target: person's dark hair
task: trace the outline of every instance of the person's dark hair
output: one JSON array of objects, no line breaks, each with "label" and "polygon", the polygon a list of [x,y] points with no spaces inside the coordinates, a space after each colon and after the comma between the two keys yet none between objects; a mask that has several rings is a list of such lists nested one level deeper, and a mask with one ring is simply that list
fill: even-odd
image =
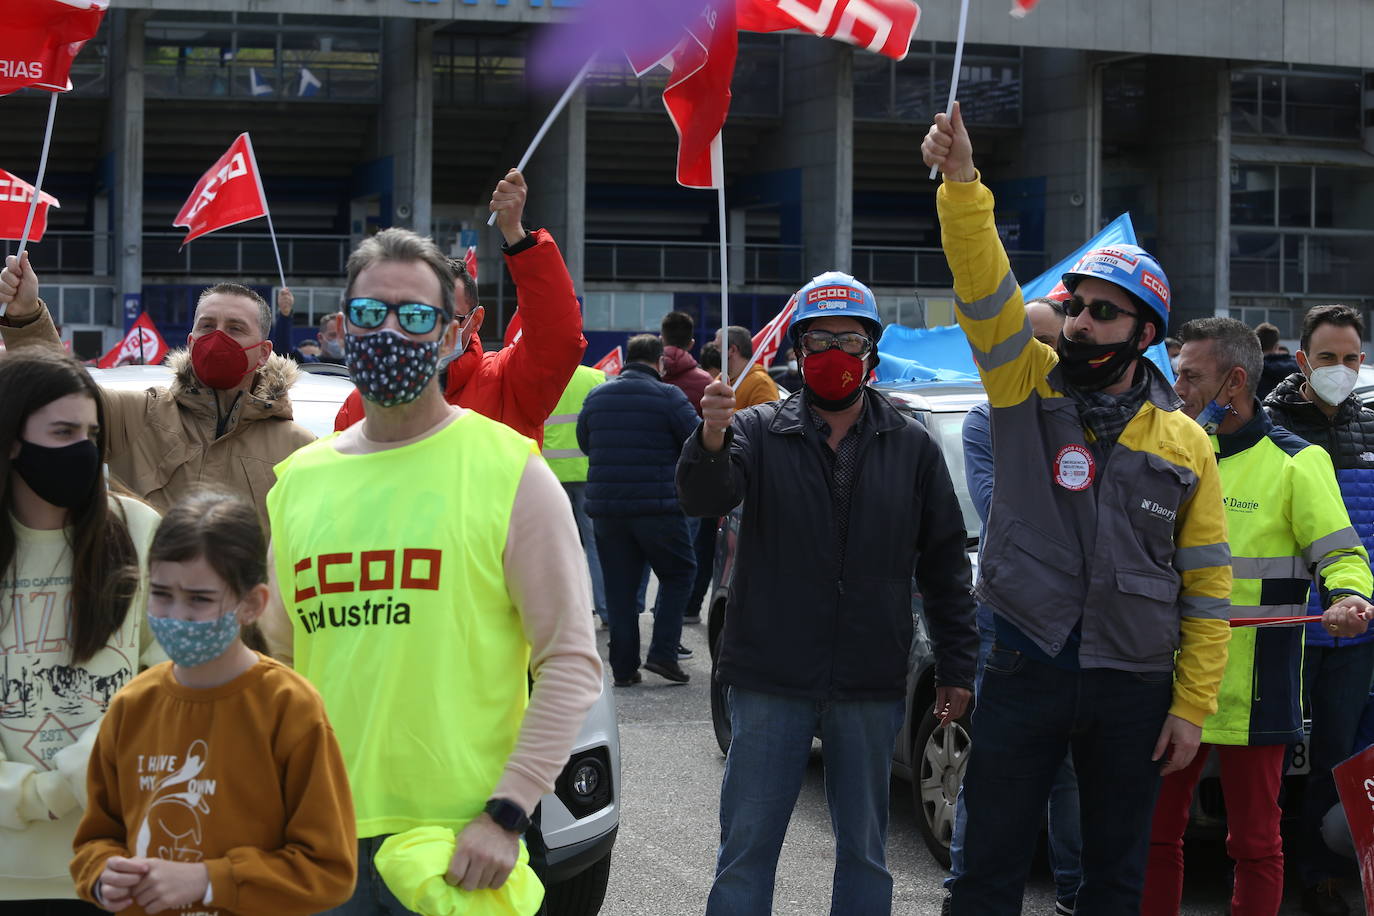
[{"label": "person's dark hair", "polygon": [[462,287],[463,293],[463,300],[468,308],[465,314],[469,314],[478,307],[479,302],[477,281],[468,272],[465,260],[457,258],[447,258],[448,266],[456,284]]},{"label": "person's dark hair", "polygon": [[1362,341],[1364,337],[1364,320],[1358,311],[1346,305],[1333,304],[1316,306],[1310,309],[1304,317],[1300,342],[1300,347],[1304,352],[1308,351],[1312,334],[1320,325],[1327,324],[1354,328]]},{"label": "person's dark hair", "polygon": [[722,368],[720,348],[713,342],[703,344],[699,357],[699,366],[703,369],[709,371],[714,369],[716,372],[720,372]]},{"label": "person's dark hair", "polygon": [[448,259],[444,256],[432,239],[401,227],[390,227],[363,240],[350,255],[346,265],[347,277],[343,299],[345,303],[350,298],[358,275],[367,268],[384,261],[419,262],[429,267],[437,279],[441,296],[440,306],[451,319],[454,315],[455,288],[453,271]]},{"label": "person's dark hair", "polygon": [[1277,345],[1280,339],[1280,333],[1278,328],[1270,322],[1263,322],[1256,327],[1255,330],[1262,352],[1267,353],[1272,352]]},{"label": "person's dark hair", "polygon": [[197,300],[197,311],[206,298],[212,295],[231,295],[246,298],[253,302],[258,308],[260,327],[263,339],[268,339],[271,335],[274,322],[274,315],[273,310],[262,296],[252,289],[237,283],[229,282],[221,282],[203,290]]},{"label": "person's dark hair", "polygon": [[691,315],[685,312],[674,310],[664,316],[661,322],[661,335],[665,345],[677,347],[684,350],[690,350],[694,344],[694,321]]},{"label": "person's dark hair", "polygon": [[[94,656],[123,624],[139,584],[138,557],[120,504],[112,511],[105,480],[102,473],[87,505],[68,510],[65,532],[72,559],[70,640],[73,663],[84,663]],[[72,394],[89,396],[95,401],[98,427],[96,445],[103,461],[107,458],[106,415],[100,391],[83,366],[67,355],[43,351],[12,351],[0,358],[0,519],[6,519],[13,510],[10,453],[30,415],[54,401]],[[17,538],[12,524],[0,523],[0,577],[13,577]],[[0,628],[8,626],[7,612],[12,614],[16,603],[0,593]]]},{"label": "person's dark hair", "polygon": [[747,360],[752,356],[753,352],[752,336],[748,329],[741,326],[730,326],[727,330],[727,335],[726,339],[729,346],[736,348],[740,356]]},{"label": "person's dark hair", "polygon": [[639,334],[630,338],[626,345],[626,354],[625,358],[627,362],[636,362],[647,363],[656,365],[663,355],[663,342],[661,338],[652,334]]},{"label": "person's dark hair", "polygon": [[1164,338],[1163,342],[1166,348],[1171,347],[1177,347],[1181,349],[1183,342],[1177,337],[1173,336],[1169,336]]},{"label": "person's dark hair", "polygon": [[208,487],[198,487],[178,502],[165,514],[149,548],[149,566],[161,562],[188,562],[203,558],[236,597],[242,597],[256,586],[267,582],[266,540],[255,508],[240,496]]},{"label": "person's dark hair", "polygon": [[1041,304],[1048,306],[1056,315],[1062,318],[1065,317],[1065,311],[1062,300],[1046,296],[1031,299],[1023,304],[1028,307],[1032,305]]},{"label": "person's dark hair", "polygon": [[1247,378],[1246,383],[1247,391],[1252,397],[1256,394],[1263,368],[1263,357],[1256,334],[1247,326],[1238,320],[1227,317],[1208,317],[1187,322],[1178,329],[1178,337],[1182,343],[1210,340],[1214,342],[1213,350],[1219,372],[1225,373],[1236,367],[1244,368]]}]

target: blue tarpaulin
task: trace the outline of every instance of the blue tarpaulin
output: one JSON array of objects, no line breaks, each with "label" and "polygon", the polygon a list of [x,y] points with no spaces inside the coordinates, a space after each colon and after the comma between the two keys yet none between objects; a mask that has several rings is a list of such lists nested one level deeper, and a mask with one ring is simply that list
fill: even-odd
[{"label": "blue tarpaulin", "polygon": [[[977,377],[967,338],[957,325],[918,329],[893,324],[886,327],[879,342],[880,362],[875,373],[880,382],[907,380],[959,380]],[[1023,298],[1029,300],[1046,296],[1060,283],[1062,275],[1083,255],[1096,248],[1114,244],[1138,244],[1129,213],[1123,213],[1073,253],[1036,278],[1022,284]],[[1150,347],[1145,354],[1159,366],[1171,384],[1175,377],[1162,341]]]}]

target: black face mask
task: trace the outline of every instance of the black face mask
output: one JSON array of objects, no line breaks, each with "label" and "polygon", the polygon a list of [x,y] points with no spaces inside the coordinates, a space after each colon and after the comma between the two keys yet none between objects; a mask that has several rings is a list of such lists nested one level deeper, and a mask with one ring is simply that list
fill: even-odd
[{"label": "black face mask", "polygon": [[1110,386],[1121,379],[1125,372],[1142,354],[1139,348],[1139,342],[1144,322],[1138,322],[1128,340],[1109,344],[1093,344],[1070,340],[1061,332],[1057,347],[1062,372],[1066,382],[1079,390],[1094,391]]},{"label": "black face mask", "polygon": [[94,441],[87,439],[62,447],[45,447],[21,439],[20,453],[11,461],[11,467],[40,498],[55,506],[69,509],[81,507],[88,503],[96,487],[101,470],[100,453]]}]

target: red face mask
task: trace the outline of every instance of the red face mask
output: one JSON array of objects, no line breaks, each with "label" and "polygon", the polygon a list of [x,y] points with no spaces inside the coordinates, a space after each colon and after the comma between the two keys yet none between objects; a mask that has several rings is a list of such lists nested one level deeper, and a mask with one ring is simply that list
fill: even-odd
[{"label": "red face mask", "polygon": [[849,355],[838,348],[832,348],[819,353],[812,353],[805,356],[802,367],[805,385],[819,398],[830,403],[852,401],[851,396],[863,385],[865,374],[865,358]]},{"label": "red face mask", "polygon": [[241,348],[234,339],[222,330],[216,330],[194,340],[191,347],[191,361],[194,372],[201,382],[213,389],[222,390],[232,389],[239,384],[253,366],[246,352],[261,346],[262,342]]}]

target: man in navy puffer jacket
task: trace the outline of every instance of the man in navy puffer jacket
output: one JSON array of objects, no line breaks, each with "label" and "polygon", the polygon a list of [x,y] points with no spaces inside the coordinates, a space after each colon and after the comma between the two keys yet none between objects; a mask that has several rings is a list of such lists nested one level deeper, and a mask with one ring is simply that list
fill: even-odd
[{"label": "man in navy puffer jacket", "polygon": [[695,579],[696,563],[687,520],[678,502],[674,477],[680,449],[697,425],[698,416],[681,389],[662,381],[663,345],[659,337],[644,333],[628,340],[625,367],[619,376],[590,391],[577,421],[578,446],[590,458],[585,510],[592,520],[604,578],[607,610],[610,620],[610,658],[615,687],[629,686],[641,681],[637,594],[646,561],[659,579],[658,609],[654,619],[652,638],[643,668],[679,684],[690,680],[677,661],[683,614]]},{"label": "man in navy puffer jacket", "polygon": [[[1374,549],[1374,413],[1352,394],[1364,355],[1362,351],[1363,321],[1359,313],[1343,305],[1325,305],[1312,308],[1305,316],[1297,359],[1300,371],[1281,382],[1263,402],[1274,423],[1329,452],[1350,519],[1367,550]],[[1331,857],[1320,835],[1322,818],[1338,800],[1330,768],[1353,753],[1356,733],[1374,673],[1374,632],[1367,630],[1367,622],[1351,620],[1349,629],[1324,629],[1320,622],[1308,624],[1303,665],[1303,692],[1309,706],[1311,721],[1311,771],[1300,817],[1299,871],[1303,882],[1303,910],[1318,916],[1339,916],[1350,911],[1332,884]],[[1313,588],[1311,614],[1321,614],[1326,598]]]}]

